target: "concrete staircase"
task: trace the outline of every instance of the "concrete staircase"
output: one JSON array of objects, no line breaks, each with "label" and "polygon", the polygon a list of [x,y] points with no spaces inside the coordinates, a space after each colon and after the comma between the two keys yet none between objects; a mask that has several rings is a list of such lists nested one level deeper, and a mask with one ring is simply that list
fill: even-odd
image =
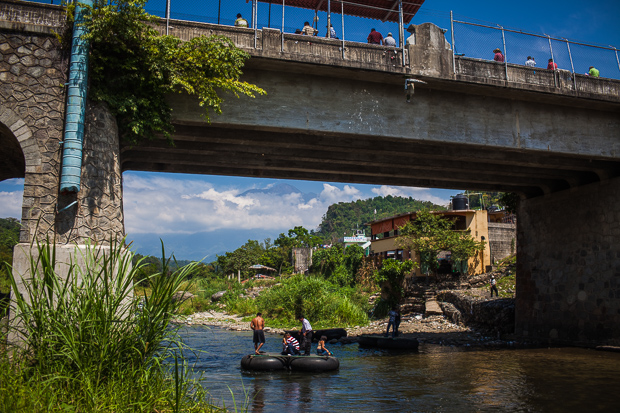
[{"label": "concrete staircase", "polygon": [[401,305],[401,314],[418,313],[423,313],[425,317],[443,315],[443,312],[436,300],[436,294],[435,290],[423,285],[414,285],[407,289],[404,301]]}]

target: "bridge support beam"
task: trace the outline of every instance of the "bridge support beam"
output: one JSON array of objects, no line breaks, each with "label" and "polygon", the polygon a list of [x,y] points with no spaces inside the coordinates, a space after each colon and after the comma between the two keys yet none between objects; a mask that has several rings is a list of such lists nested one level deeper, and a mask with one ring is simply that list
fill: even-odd
[{"label": "bridge support beam", "polygon": [[522,201],[518,213],[518,239],[516,319],[516,333],[525,337],[547,340],[551,343],[563,344],[604,345],[620,346],[620,177],[605,181]]}]

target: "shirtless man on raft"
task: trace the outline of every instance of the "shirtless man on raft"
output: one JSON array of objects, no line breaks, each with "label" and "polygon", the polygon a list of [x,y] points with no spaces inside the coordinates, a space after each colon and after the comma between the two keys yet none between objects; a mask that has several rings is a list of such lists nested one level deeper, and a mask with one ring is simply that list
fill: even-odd
[{"label": "shirtless man on raft", "polygon": [[253,339],[255,350],[255,354],[260,354],[260,351],[259,351],[265,342],[265,338],[263,328],[264,330],[264,320],[262,317],[262,313],[259,312],[255,318],[251,322],[250,326],[253,331]]}]

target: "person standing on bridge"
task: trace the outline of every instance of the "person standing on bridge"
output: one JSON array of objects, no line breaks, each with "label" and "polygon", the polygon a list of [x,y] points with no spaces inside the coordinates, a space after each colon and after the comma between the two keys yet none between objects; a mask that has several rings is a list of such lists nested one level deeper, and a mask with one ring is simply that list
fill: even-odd
[{"label": "person standing on bridge", "polygon": [[589,69],[588,75],[592,77],[599,77],[600,74],[598,68],[597,70],[594,66],[590,66]]},{"label": "person standing on bridge", "polygon": [[529,56],[528,55],[527,60],[525,63],[525,66],[531,67],[535,67],[536,65],[535,59],[533,57]]},{"label": "person standing on bridge", "polygon": [[334,30],[333,25],[330,25],[329,32],[329,37],[332,39],[338,39],[335,29]]},{"label": "person standing on bridge", "polygon": [[551,57],[548,61],[548,64],[547,69],[550,70],[556,70],[558,69],[558,65],[554,62],[552,58]]},{"label": "person standing on bridge", "polygon": [[391,32],[386,35],[388,36],[384,38],[383,42],[385,46],[395,47],[396,46],[396,42],[394,38],[393,39],[392,34]]},{"label": "person standing on bridge", "polygon": [[241,13],[239,13],[237,14],[237,18],[235,21],[234,25],[237,27],[245,27],[245,28],[249,27],[248,21],[247,20],[243,18]]},{"label": "person standing on bridge", "polygon": [[301,32],[302,35],[312,36],[316,36],[318,32],[318,30],[314,29],[310,24],[308,21],[304,22],[304,26]]},{"label": "person standing on bridge", "polygon": [[504,62],[504,56],[499,48],[497,48],[493,50],[494,56],[494,61],[502,63]]},{"label": "person standing on bridge", "polygon": [[370,33],[367,38],[368,43],[371,44],[376,44],[381,45],[383,40],[383,36],[373,28],[372,28]]}]

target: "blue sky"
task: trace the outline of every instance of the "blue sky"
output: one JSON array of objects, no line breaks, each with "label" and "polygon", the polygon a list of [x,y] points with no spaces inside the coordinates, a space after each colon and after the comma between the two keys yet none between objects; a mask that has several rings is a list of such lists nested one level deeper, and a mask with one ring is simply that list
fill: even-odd
[{"label": "blue sky", "polygon": [[[461,191],[453,190],[362,185],[354,184],[154,173],[126,172],[124,178],[125,225],[128,236],[137,251],[144,254],[157,254],[160,237],[179,259],[215,259],[214,254],[234,249],[249,239],[273,238],[298,224],[310,229],[316,228],[330,204],[368,198],[380,195],[399,195],[446,204],[452,196]],[[450,29],[449,13],[452,9],[456,19],[515,29],[606,46],[613,45],[620,48],[620,0],[588,3],[577,1],[485,1],[427,0],[411,23],[432,22],[443,28]],[[501,47],[501,33],[488,29],[476,29],[470,26],[456,25],[455,30],[457,51],[473,57],[492,58],[492,48]],[[620,78],[620,73],[613,53],[571,45],[576,72],[584,73],[591,63],[601,69],[601,76]],[[507,34],[508,61],[518,63],[529,54],[533,55],[540,66],[545,65],[549,53],[547,40],[519,35]],[[172,17],[200,21],[217,22],[218,0],[171,0]],[[10,179],[0,183],[0,217],[21,217],[22,179]],[[345,39],[364,42],[371,27],[385,34],[391,30],[397,38],[397,25],[366,19],[347,17],[345,23]],[[220,23],[230,25],[239,11],[249,19],[252,6],[244,0],[221,0]],[[285,31],[291,31],[302,26],[304,20],[312,21],[313,11],[286,8]],[[284,182],[299,189],[303,193],[278,196],[267,196],[255,193],[243,195],[248,189],[265,189]],[[259,3],[259,27],[270,25],[277,28],[281,27],[281,6],[272,6],[270,24],[267,5]],[[561,67],[570,69],[566,44],[553,42],[554,56]],[[165,9],[165,0],[152,0],[146,8],[155,14],[162,14]],[[343,33],[339,15],[332,15],[332,22],[339,36]],[[319,35],[324,35],[325,13],[319,13]]]}]

